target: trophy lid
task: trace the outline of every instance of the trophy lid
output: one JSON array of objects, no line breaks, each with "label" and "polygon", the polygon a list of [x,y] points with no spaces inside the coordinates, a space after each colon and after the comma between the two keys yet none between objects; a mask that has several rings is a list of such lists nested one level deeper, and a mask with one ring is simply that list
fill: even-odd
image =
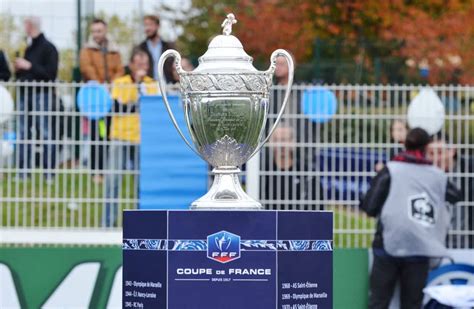
[{"label": "trophy lid", "polygon": [[199,65],[193,72],[206,73],[216,73],[232,71],[233,72],[256,72],[257,70],[252,64],[253,58],[244,51],[243,46],[239,39],[231,34],[233,24],[237,23],[234,14],[230,13],[222,23],[223,31],[223,35],[218,35],[212,39],[205,54],[199,58]]}]

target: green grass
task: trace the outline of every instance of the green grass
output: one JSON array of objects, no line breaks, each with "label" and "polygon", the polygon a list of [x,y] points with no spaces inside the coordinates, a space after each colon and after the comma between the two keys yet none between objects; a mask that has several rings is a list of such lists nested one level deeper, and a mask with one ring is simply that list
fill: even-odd
[{"label": "green grass", "polygon": [[[0,184],[1,199],[0,212],[0,227],[100,227],[100,222],[104,205],[104,185],[97,185],[92,180],[92,175],[88,173],[71,173],[72,170],[59,170],[53,185],[47,185],[42,178],[41,170],[27,181],[18,183],[13,181],[15,174],[3,174],[3,178]],[[352,206],[338,205],[331,208],[334,213],[334,247],[339,248],[363,248],[370,247],[375,224],[373,219],[358,211]],[[127,175],[123,177],[121,194],[119,206],[120,210],[136,208],[135,203],[134,180],[132,175]],[[76,210],[71,210],[72,203],[76,204]],[[118,224],[121,225],[121,217]]]},{"label": "green grass", "polygon": [[[58,170],[57,175],[53,183],[49,185],[44,181],[41,171],[37,172],[25,182],[15,182],[13,173],[4,173],[0,186],[1,197],[0,216],[0,226],[39,227],[99,227],[104,205],[104,184],[97,184],[92,181],[92,175],[87,173],[71,173],[73,170]],[[136,193],[134,191],[134,180],[132,175],[124,175],[122,182],[122,187],[119,205],[120,209],[126,209],[135,208]]]},{"label": "green grass", "polygon": [[373,239],[373,231],[375,228],[376,224],[374,219],[369,217],[361,211],[357,211],[353,206],[342,206],[340,205],[333,209],[334,215],[334,248],[369,248]]}]

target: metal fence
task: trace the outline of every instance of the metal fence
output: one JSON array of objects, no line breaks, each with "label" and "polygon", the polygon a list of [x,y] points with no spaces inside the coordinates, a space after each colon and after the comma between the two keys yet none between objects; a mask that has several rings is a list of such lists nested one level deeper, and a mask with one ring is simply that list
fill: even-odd
[{"label": "metal fence", "polygon": [[[278,130],[261,152],[244,169],[242,180],[250,194],[260,199],[267,209],[333,210],[334,214],[335,246],[340,247],[369,247],[376,222],[359,210],[359,202],[376,172],[392,155],[401,150],[401,146],[391,135],[391,125],[396,122],[395,129],[403,131],[408,104],[421,87],[402,85],[298,85],[293,87],[289,105]],[[83,230],[101,229],[114,230],[113,221],[106,221],[106,212],[116,206],[120,209],[136,208],[138,203],[138,147],[135,142],[118,143],[111,135],[114,130],[121,130],[114,119],[118,116],[134,117],[135,109],[114,110],[102,119],[92,120],[77,110],[77,93],[82,84],[23,84],[11,82],[1,84],[9,90],[15,101],[15,110],[9,120],[0,124],[1,147],[0,152],[0,228],[79,228]],[[434,86],[433,88],[445,105],[446,112],[445,125],[430,152],[434,161],[442,167],[462,191],[464,201],[452,207],[453,223],[448,242],[450,247],[468,247],[467,235],[473,237],[472,224],[474,180],[474,87],[462,86]],[[284,87],[275,86],[272,90],[268,126],[273,123],[283,97]],[[120,123],[130,135],[135,130],[128,127],[133,119]],[[120,214],[115,223],[120,228],[122,221]]]},{"label": "metal fence", "polygon": [[[334,223],[335,243],[336,247],[370,247],[375,226],[375,220],[366,216],[359,208],[359,202],[370,185],[370,180],[392,156],[404,149],[396,138],[406,130],[407,110],[409,104],[422,87],[403,85],[332,85],[321,87],[313,85],[294,86],[288,109],[276,133],[261,153],[259,162],[260,199],[269,209],[322,209],[334,211]],[[450,247],[464,248],[469,246],[469,237],[473,238],[474,179],[474,87],[452,86],[434,86],[434,90],[444,104],[446,113],[444,128],[435,136],[428,153],[432,160],[444,170],[461,191],[463,201],[454,206],[449,206],[452,213],[452,224],[448,241]],[[274,94],[272,120],[283,95],[283,88],[275,88]]]}]

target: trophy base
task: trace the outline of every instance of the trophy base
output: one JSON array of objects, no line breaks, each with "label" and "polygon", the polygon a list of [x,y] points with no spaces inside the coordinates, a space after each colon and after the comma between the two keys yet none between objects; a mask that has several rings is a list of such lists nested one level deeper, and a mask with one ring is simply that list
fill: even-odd
[{"label": "trophy base", "polygon": [[213,170],[213,174],[215,175],[213,183],[209,191],[203,196],[191,204],[191,209],[198,210],[235,210],[239,209],[252,210],[259,210],[263,209],[262,205],[243,191],[238,176],[240,169],[236,168],[217,168]]}]

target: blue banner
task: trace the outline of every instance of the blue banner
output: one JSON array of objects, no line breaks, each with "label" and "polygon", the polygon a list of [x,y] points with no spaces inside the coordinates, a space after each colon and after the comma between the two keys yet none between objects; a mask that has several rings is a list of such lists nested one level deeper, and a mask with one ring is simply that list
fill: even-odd
[{"label": "blue banner", "polygon": [[267,211],[124,211],[123,256],[123,307],[178,309],[187,308],[206,309],[221,308],[231,309],[254,308],[265,309],[332,308],[332,212]]},{"label": "blue banner", "polygon": [[[162,100],[162,96],[143,96],[140,101],[141,133],[140,170],[140,209],[187,209],[193,201],[205,194],[207,190],[207,164],[186,146],[173,125]],[[172,108],[179,126],[185,135],[189,138],[188,130],[186,126],[182,105],[179,96],[169,96],[168,99]]]}]

